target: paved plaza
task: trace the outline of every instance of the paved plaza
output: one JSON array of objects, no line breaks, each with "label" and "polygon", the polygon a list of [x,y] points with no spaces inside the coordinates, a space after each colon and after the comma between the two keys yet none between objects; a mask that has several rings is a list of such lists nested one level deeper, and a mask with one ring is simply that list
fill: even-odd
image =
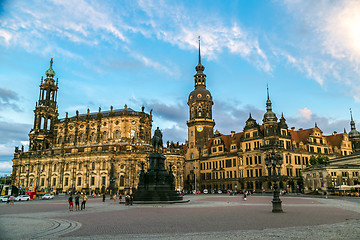
[{"label": "paved plaza", "polygon": [[360,198],[316,198],[301,196],[282,196],[284,213],[271,213],[271,195],[254,195],[247,198],[244,202],[241,195],[231,196],[225,195],[186,195],[183,199],[189,199],[190,203],[172,204],[152,204],[127,206],[108,199],[103,203],[101,198],[92,198],[88,200],[86,210],[69,212],[67,202],[67,197],[57,197],[52,200],[34,200],[27,202],[16,202],[13,207],[5,203],[0,204],[0,221],[1,239],[161,239],[360,239]]}]

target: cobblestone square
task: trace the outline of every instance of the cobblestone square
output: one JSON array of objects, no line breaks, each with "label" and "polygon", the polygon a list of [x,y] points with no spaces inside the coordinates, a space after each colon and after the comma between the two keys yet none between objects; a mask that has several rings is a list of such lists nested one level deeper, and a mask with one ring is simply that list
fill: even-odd
[{"label": "cobblestone square", "polygon": [[332,198],[312,198],[301,196],[294,196],[282,197],[284,213],[280,214],[271,213],[271,195],[254,195],[247,198],[247,201],[243,201],[242,196],[213,195],[184,196],[191,202],[179,204],[152,204],[127,206],[108,199],[104,202],[99,198],[93,198],[88,201],[86,210],[69,212],[67,204],[67,197],[59,197],[50,201],[34,200],[27,202],[16,202],[14,207],[4,203],[0,205],[0,213],[1,239],[155,239],[260,239],[353,239],[360,239],[360,199]]}]

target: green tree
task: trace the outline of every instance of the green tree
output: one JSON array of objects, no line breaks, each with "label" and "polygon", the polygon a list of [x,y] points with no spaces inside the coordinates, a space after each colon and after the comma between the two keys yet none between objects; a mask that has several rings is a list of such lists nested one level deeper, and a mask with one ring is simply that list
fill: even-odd
[{"label": "green tree", "polygon": [[318,156],[311,156],[309,161],[311,165],[325,165],[325,166],[329,165],[329,159],[328,157],[321,154],[316,155]]}]

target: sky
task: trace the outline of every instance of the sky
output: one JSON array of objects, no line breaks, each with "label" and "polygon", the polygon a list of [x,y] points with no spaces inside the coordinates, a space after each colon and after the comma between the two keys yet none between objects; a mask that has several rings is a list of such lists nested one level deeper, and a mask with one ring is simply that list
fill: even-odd
[{"label": "sky", "polygon": [[266,85],[268,84],[273,110],[279,118],[283,112],[289,127],[310,128],[316,124],[327,135],[350,130],[350,107],[356,124],[360,122],[360,1],[304,0],[225,1],[215,0],[182,1],[48,0],[1,0],[0,5],[0,175],[11,174],[12,159],[15,146],[25,145],[25,151],[28,146],[28,135],[33,124],[35,103],[38,99],[40,80],[49,67],[50,57],[54,59],[53,68],[59,81],[58,101],[60,118],[65,117],[65,112],[74,117],[76,110],[85,114],[88,107],[94,113],[100,107],[104,110],[124,108],[124,104],[139,112],[144,105],[147,113],[153,108],[153,130],[158,127],[163,130],[164,141],[185,142],[187,138],[188,95],[194,88],[195,67],[198,62],[198,36],[201,36],[201,54],[207,80],[207,88],[213,96],[213,117],[216,123],[215,130],[227,135],[232,131],[241,132],[250,113],[261,124],[266,104]]}]

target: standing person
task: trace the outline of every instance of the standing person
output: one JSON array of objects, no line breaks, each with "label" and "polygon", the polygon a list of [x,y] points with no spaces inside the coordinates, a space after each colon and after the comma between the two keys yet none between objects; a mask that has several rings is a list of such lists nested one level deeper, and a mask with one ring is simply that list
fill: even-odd
[{"label": "standing person", "polygon": [[116,192],[113,196],[114,204],[116,203],[116,198],[117,200]]},{"label": "standing person", "polygon": [[14,205],[14,201],[15,199],[13,195],[11,195],[9,199],[10,202],[9,205]]},{"label": "standing person", "polygon": [[130,200],[130,204],[132,207],[133,203],[133,195],[132,194],[129,196]]},{"label": "standing person", "polygon": [[121,204],[122,198],[122,194],[120,192],[119,194],[119,204]]},{"label": "standing person", "polygon": [[77,195],[75,197],[75,205],[76,211],[80,210],[79,207],[80,200],[80,196],[78,192]]},{"label": "standing person", "polygon": [[126,202],[126,205],[129,205],[130,199],[130,197],[127,193],[125,198]]},{"label": "standing person", "polygon": [[68,197],[69,207],[69,211],[73,211],[73,198],[71,193],[69,199]]},{"label": "standing person", "polygon": [[105,197],[106,199],[105,193],[103,193],[103,202],[105,202]]},{"label": "standing person", "polygon": [[244,192],[243,200],[246,201],[247,199],[246,200],[247,195],[245,191]]},{"label": "standing person", "polygon": [[85,193],[82,198],[81,209],[81,210],[85,209],[85,204],[86,206],[87,197]]}]

